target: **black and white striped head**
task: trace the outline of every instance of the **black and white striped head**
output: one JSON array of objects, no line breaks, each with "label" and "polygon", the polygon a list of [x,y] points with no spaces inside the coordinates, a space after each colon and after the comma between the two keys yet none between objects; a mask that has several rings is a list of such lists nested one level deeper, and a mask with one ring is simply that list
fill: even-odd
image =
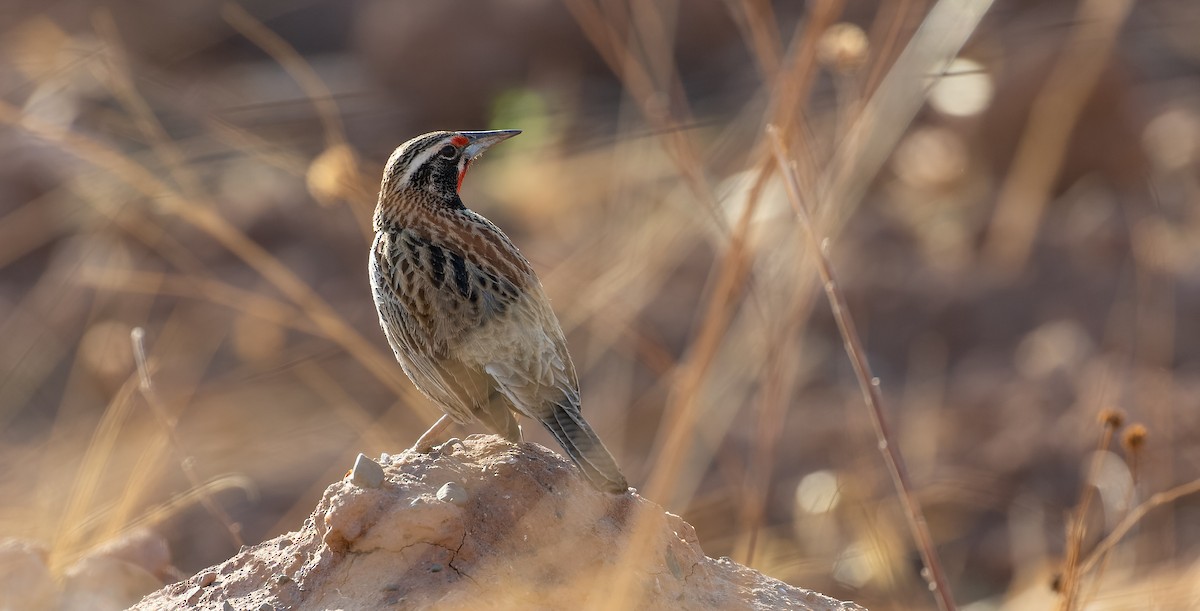
[{"label": "black and white striped head", "polygon": [[411,199],[414,204],[440,205],[456,208],[464,207],[458,193],[470,164],[494,144],[519,134],[521,130],[497,130],[493,131],[438,131],[415,137],[397,148],[391,156],[385,168],[376,216],[389,212],[404,213],[404,202]]}]

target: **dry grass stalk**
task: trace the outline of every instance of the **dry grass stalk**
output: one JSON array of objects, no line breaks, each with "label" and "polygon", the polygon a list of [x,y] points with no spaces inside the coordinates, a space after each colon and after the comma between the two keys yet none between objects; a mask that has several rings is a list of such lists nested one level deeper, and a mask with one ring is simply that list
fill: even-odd
[{"label": "dry grass stalk", "polygon": [[100,269],[87,269],[78,281],[80,285],[94,288],[150,295],[169,295],[198,300],[226,307],[283,327],[289,328],[320,337],[321,332],[291,304],[279,301],[261,293],[243,289],[215,279],[181,274],[171,274],[156,272],[104,268]]},{"label": "dry grass stalk", "polygon": [[1029,256],[1035,234],[1055,180],[1064,161],[1067,147],[1079,117],[1106,66],[1120,29],[1134,4],[1131,0],[1086,0],[1079,4],[1074,28],[1039,95],[1034,100],[1026,126],[1013,159],[1013,166],[1000,190],[985,247],[985,255],[1005,273],[1014,273],[1022,268]]},{"label": "dry grass stalk", "polygon": [[132,377],[124,383],[111,400],[91,438],[61,514],[60,525],[56,530],[51,549],[50,566],[57,570],[64,568],[82,548],[89,547],[84,543],[86,530],[80,527],[96,499],[102,480],[103,470],[114,447],[121,428],[132,410],[133,398],[137,388],[136,377]]},{"label": "dry grass stalk", "polygon": [[193,490],[197,491],[200,504],[223,525],[235,547],[239,548],[245,544],[241,534],[241,528],[213,498],[206,490],[195,470],[195,461],[186,451],[178,432],[175,421],[169,414],[159,398],[153,383],[144,344],[145,330],[138,326],[131,331],[131,340],[139,382],[138,389],[165,432],[172,448],[180,457],[180,466]]},{"label": "dry grass stalk", "polygon": [[911,532],[926,569],[924,575],[940,608],[944,611],[956,609],[955,602],[918,500],[912,486],[904,460],[886,421],[884,402],[878,378],[873,376],[858,334],[826,252],[828,242],[818,235],[811,218],[801,198],[800,184],[780,132],[773,126],[768,126],[777,162],[783,176],[789,200],[805,232],[833,314],[855,373],[879,441],[879,446],[903,509]]},{"label": "dry grass stalk", "polygon": [[371,218],[373,211],[373,186],[365,183],[358,169],[357,156],[347,142],[340,112],[331,92],[310,64],[291,45],[235,2],[227,2],[222,5],[221,14],[228,24],[269,55],[294,79],[314,106],[323,126],[327,153],[333,152],[343,163],[341,168],[343,175],[335,178],[348,205],[367,241],[372,237]]},{"label": "dry grass stalk", "polygon": [[[655,128],[690,192],[703,204],[715,223],[729,239],[717,269],[701,323],[690,348],[676,371],[651,465],[656,465],[644,489],[648,497],[671,508],[686,499],[698,478],[696,469],[687,469],[696,436],[702,386],[732,320],[733,312],[747,286],[750,258],[747,252],[748,235],[757,197],[744,208],[735,228],[729,229],[708,181],[703,163],[694,143],[682,126],[691,122],[680,80],[673,66],[662,16],[646,2],[634,5],[633,15],[625,15],[610,3],[605,9],[587,0],[572,0],[567,4],[586,35],[627,88],[651,126]],[[634,574],[619,571],[612,589],[614,596],[595,603],[607,608],[621,608],[632,589]],[[646,538],[637,534],[650,525],[642,520],[634,520],[629,555],[638,554]],[[640,36],[625,43],[619,33],[625,29]],[[636,53],[634,42],[639,42],[645,53]],[[671,112],[672,106],[683,116],[678,120]]]},{"label": "dry grass stalk", "polygon": [[292,46],[235,2],[225,2],[221,8],[221,15],[229,25],[269,55],[295,80],[315,107],[323,127],[327,148],[346,143],[345,133],[339,110],[331,92],[313,68]]},{"label": "dry grass stalk", "polygon": [[1079,570],[1083,544],[1087,534],[1087,518],[1096,490],[1093,483],[1100,469],[1104,454],[1109,448],[1116,432],[1124,421],[1124,415],[1118,409],[1104,409],[1099,416],[1099,420],[1102,425],[1102,432],[1088,470],[1087,478],[1084,482],[1081,500],[1068,523],[1066,539],[1067,547],[1063,571],[1059,584],[1061,611],[1069,611],[1075,608],[1083,572]]},{"label": "dry grass stalk", "polygon": [[324,337],[340,345],[378,379],[406,401],[411,408],[430,421],[436,420],[435,411],[402,376],[391,357],[366,339],[294,272],[211,207],[185,198],[157,177],[149,169],[111,147],[96,140],[23,115],[20,110],[0,100],[0,122],[20,128],[56,144],[83,160],[109,172],[139,192],[162,205],[164,209],[208,235],[243,261],[295,303],[321,332]]},{"label": "dry grass stalk", "polygon": [[1080,564],[1077,572],[1081,577],[1089,574],[1125,536],[1136,525],[1148,514],[1156,508],[1172,503],[1184,497],[1200,493],[1200,478],[1156,494],[1136,507],[1126,516],[1115,527]]}]

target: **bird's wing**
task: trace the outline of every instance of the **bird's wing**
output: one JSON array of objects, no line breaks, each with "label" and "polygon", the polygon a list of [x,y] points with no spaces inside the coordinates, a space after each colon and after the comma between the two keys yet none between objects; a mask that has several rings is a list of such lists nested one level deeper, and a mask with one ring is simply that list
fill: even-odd
[{"label": "bird's wing", "polygon": [[487,401],[490,393],[491,380],[481,369],[465,364],[454,356],[447,343],[453,338],[450,328],[429,306],[442,309],[443,303],[427,304],[423,307],[414,302],[410,288],[404,285],[399,258],[409,255],[383,240],[377,240],[376,252],[371,261],[371,279],[374,297],[383,331],[398,361],[417,388],[461,424],[475,419],[473,409]]},{"label": "bird's wing", "polygon": [[535,287],[531,293],[512,306],[502,325],[496,325],[491,335],[478,345],[492,345],[491,354],[472,355],[484,363],[484,369],[495,381],[499,389],[510,401],[517,410],[529,417],[540,420],[548,416],[554,405],[578,414],[580,402],[577,378],[561,329],[539,287]]},{"label": "bird's wing", "polygon": [[483,368],[495,380],[500,391],[518,411],[540,422],[559,443],[595,488],[616,493],[624,492],[628,484],[611,454],[581,414],[577,380],[561,330],[540,287],[535,287],[510,314],[509,325],[497,326],[499,339],[503,339],[507,328],[508,344],[516,348],[506,356],[491,362]]},{"label": "bird's wing", "polygon": [[[398,251],[414,269],[420,270],[426,275],[419,280],[425,283],[433,308],[425,323],[438,340],[450,346],[463,342],[476,329],[486,324],[492,318],[505,315],[510,307],[522,299],[523,293],[521,286],[527,279],[520,269],[501,268],[487,258],[481,248],[471,248],[472,243],[464,240],[461,235],[445,234],[439,240],[414,230],[404,230],[398,234]],[[518,253],[514,256],[528,268],[527,262]],[[398,270],[394,280],[399,283],[404,282]],[[475,245],[484,243],[477,240]],[[492,253],[500,251],[492,248]]]}]

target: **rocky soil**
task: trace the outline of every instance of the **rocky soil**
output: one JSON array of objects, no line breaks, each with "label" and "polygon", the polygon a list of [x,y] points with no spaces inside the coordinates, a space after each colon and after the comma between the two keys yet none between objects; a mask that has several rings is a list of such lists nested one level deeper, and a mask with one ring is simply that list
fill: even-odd
[{"label": "rocky soil", "polygon": [[618,497],[591,490],[563,458],[535,444],[512,445],[491,435],[451,441],[429,456],[408,452],[374,461],[362,456],[343,480],[333,484],[299,530],[242,550],[229,560],[151,594],[133,608],[143,610],[180,609],[250,610],[269,609],[610,609],[741,609],[854,610],[862,607],[785,584],[729,560],[705,557],[690,525],[632,491]]}]

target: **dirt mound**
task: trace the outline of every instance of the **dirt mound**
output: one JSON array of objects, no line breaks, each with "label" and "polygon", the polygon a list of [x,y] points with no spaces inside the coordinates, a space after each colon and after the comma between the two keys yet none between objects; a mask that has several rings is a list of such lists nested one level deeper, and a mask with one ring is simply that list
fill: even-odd
[{"label": "dirt mound", "polygon": [[715,560],[704,556],[691,526],[631,491],[618,497],[590,489],[561,457],[536,444],[513,445],[491,435],[452,441],[430,456],[408,452],[374,461],[361,457],[348,477],[330,486],[313,513],[300,530],[245,549],[229,560],[146,597],[135,609],[358,609],[391,608],[450,609],[567,608],[852,610],[862,608],[788,585],[725,559]]}]

